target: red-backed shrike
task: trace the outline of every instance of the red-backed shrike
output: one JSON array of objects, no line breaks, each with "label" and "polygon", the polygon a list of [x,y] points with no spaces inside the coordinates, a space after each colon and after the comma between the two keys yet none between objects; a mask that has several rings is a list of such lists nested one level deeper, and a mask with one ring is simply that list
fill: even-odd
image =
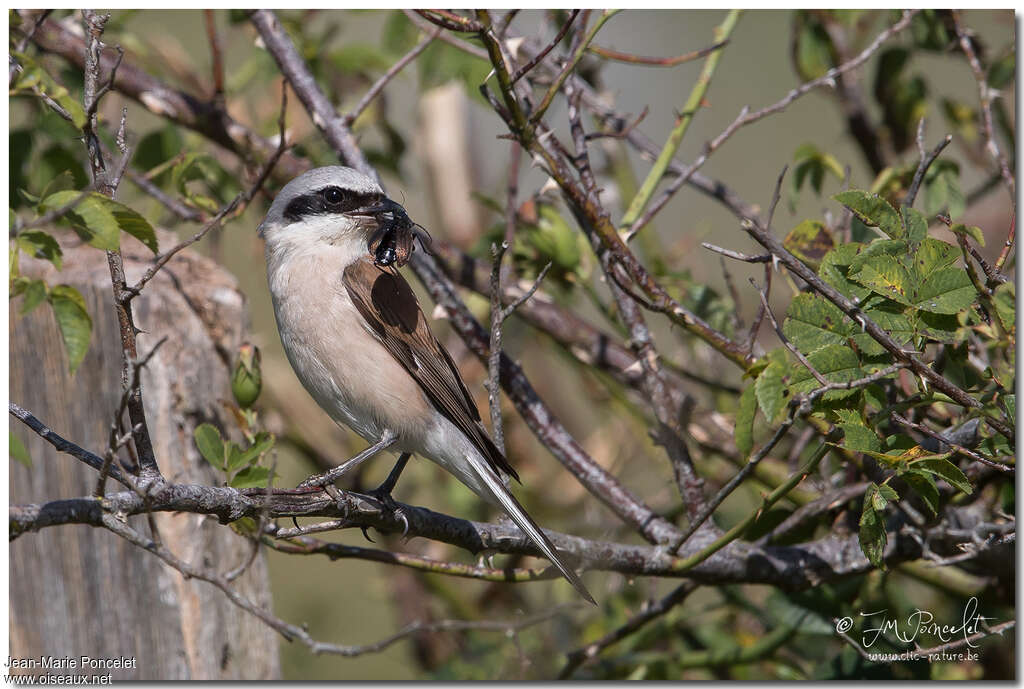
[{"label": "red-backed shrike", "polygon": [[562,560],[553,544],[507,489],[508,477],[519,478],[481,423],[479,412],[450,355],[435,338],[413,292],[393,263],[403,263],[411,248],[411,225],[401,206],[387,198],[375,180],[347,167],[323,167],[303,173],[280,190],[259,230],[264,238],[268,280],[281,339],[292,367],[305,388],[333,420],[352,429],[370,443],[369,448],[341,466],[302,485],[324,485],[383,449],[401,454],[398,464],[386,484],[386,495],[412,452],[436,462],[485,500],[501,507],[587,601],[594,602],[578,575]]}]

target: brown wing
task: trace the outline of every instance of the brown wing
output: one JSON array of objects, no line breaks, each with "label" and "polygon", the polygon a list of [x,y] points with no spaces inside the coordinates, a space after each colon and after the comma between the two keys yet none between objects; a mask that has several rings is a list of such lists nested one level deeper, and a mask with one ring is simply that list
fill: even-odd
[{"label": "brown wing", "polygon": [[355,306],[384,346],[410,374],[439,411],[466,435],[481,452],[495,472],[503,472],[519,480],[518,475],[495,445],[482,425],[478,410],[451,357],[433,335],[410,286],[395,269],[377,267],[370,259],[359,259],[343,271],[343,282]]}]

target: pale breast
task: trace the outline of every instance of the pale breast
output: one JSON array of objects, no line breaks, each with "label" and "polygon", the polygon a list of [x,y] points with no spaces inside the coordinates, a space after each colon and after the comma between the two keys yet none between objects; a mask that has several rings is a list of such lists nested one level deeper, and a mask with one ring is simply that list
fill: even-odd
[{"label": "pale breast", "polygon": [[433,417],[433,411],[415,381],[384,347],[370,334],[341,281],[342,270],[352,258],[342,247],[326,247],[312,255],[268,256],[268,275],[278,327],[287,356],[300,381],[323,409],[336,421],[348,426],[368,440],[377,440],[385,427],[399,434],[401,447],[404,440],[415,447]]}]

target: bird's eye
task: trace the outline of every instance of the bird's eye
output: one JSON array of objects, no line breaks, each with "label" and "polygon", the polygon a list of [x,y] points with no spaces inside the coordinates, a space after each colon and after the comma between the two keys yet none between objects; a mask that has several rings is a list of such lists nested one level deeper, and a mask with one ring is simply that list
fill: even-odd
[{"label": "bird's eye", "polygon": [[329,187],[324,189],[322,193],[326,202],[331,205],[340,205],[343,201],[345,197],[344,192],[340,189],[336,187]]}]

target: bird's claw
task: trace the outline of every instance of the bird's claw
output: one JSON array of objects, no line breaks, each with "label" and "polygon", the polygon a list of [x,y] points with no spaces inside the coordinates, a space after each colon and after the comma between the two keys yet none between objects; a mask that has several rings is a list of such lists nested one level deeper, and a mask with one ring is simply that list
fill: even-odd
[{"label": "bird's claw", "polygon": [[378,488],[366,493],[380,502],[391,515],[402,522],[403,526],[402,539],[406,538],[410,527],[408,519],[402,508],[392,497],[389,491],[382,488]]}]

